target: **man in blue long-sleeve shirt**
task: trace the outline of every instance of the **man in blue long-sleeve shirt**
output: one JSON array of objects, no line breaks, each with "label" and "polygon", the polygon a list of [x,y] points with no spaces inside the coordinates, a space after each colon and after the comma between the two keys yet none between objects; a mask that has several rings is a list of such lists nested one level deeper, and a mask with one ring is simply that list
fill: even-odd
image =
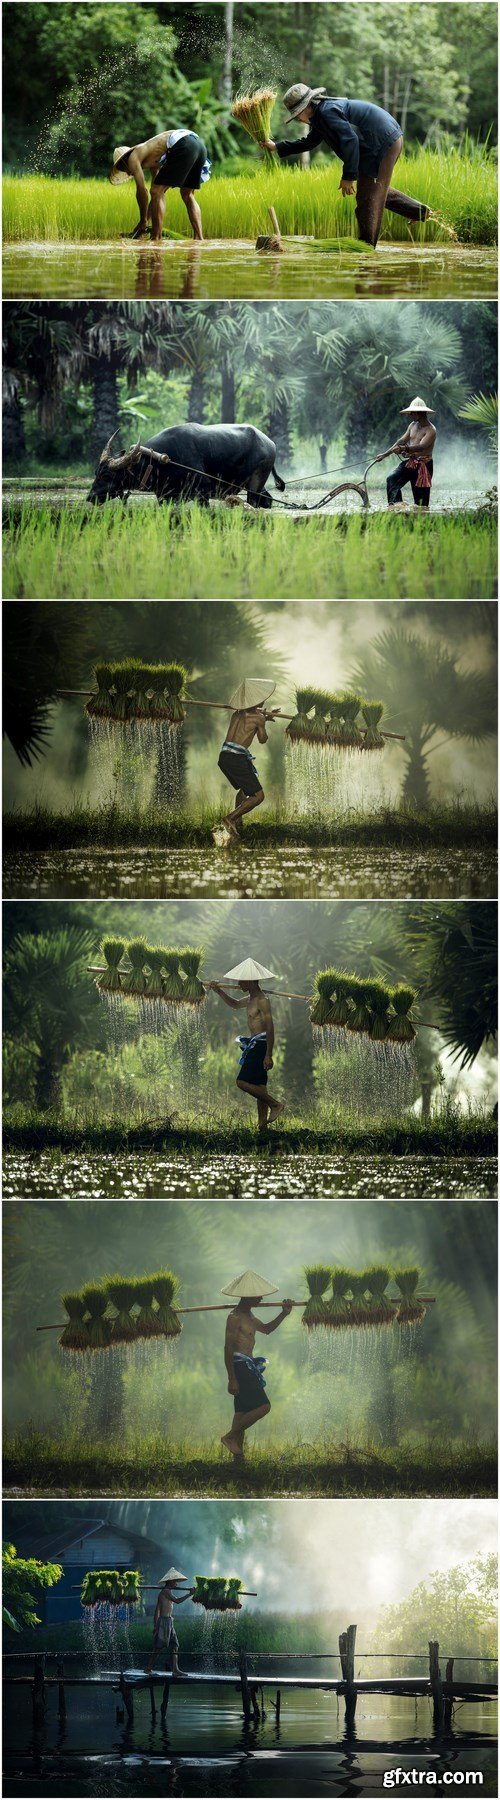
[{"label": "man in blue long-sleeve shirt", "polygon": [[283,98],[291,119],[309,123],[310,131],[298,140],[267,141],[264,147],[276,151],[280,159],[310,151],[322,144],[333,150],[343,163],[340,190],[345,195],[356,194],[356,213],[360,237],[373,246],[377,245],[384,208],[417,222],[430,217],[430,210],[426,205],[390,187],[391,176],[403,146],[401,127],[391,114],[369,101],[327,96],[324,88],[309,88],[306,84],[296,83]]}]

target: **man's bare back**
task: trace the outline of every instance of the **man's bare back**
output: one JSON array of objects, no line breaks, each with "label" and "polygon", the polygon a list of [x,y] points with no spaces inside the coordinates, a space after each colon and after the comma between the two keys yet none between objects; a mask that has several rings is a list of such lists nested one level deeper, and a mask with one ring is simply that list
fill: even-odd
[{"label": "man's bare back", "polygon": [[266,717],[262,709],[244,711],[238,710],[232,714],[226,735],[228,741],[248,749],[256,736],[262,744],[267,742]]}]

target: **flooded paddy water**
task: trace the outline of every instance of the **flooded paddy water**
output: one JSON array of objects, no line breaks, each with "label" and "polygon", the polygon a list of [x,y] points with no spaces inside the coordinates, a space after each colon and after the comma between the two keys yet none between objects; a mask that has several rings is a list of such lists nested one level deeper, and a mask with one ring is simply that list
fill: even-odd
[{"label": "flooded paddy water", "polygon": [[3,1183],[5,1199],[87,1198],[92,1199],[181,1199],[252,1198],[263,1200],[290,1198],[484,1199],[497,1197],[497,1162],[494,1156],[377,1155],[369,1151],[323,1155],[288,1153],[275,1142],[264,1154],[252,1153],[251,1141],[247,1153],[196,1155],[179,1152],[69,1152],[51,1149],[38,1152],[6,1149],[3,1159]]},{"label": "flooded paddy water", "polygon": [[88,299],[267,299],[282,300],[367,298],[496,299],[498,254],[494,246],[382,242],[375,253],[351,248],[333,248],[326,242],[310,240],[287,240],[283,255],[262,254],[249,240],[211,239],[201,245],[164,240],[160,246],[140,245],[118,239],[109,241],[17,241],[3,244],[3,278],[5,299],[79,299],[83,292]]},{"label": "flooded paddy water", "polygon": [[494,848],[478,846],[402,849],[393,845],[369,847],[290,845],[267,849],[258,845],[198,848],[169,846],[166,826],[164,848],[134,845],[121,849],[107,846],[69,849],[4,851],[4,895],[8,898],[94,898],[193,899],[262,897],[291,899],[350,898],[388,899],[437,898],[493,898],[496,894],[497,860]]}]

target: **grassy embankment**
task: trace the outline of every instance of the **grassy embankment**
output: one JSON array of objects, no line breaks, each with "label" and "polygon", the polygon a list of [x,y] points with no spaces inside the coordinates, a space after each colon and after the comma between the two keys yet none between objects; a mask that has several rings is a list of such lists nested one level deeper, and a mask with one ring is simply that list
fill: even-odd
[{"label": "grassy embankment", "polygon": [[4,598],[156,598],[293,598],[314,593],[316,598],[360,599],[371,598],[492,598],[496,591],[497,526],[495,517],[486,507],[470,515],[432,516],[416,509],[406,515],[340,516],[301,518],[186,505],[177,508],[137,506],[129,513],[119,502],[111,501],[91,513],[87,507],[58,510],[29,502],[6,509],[4,543]]},{"label": "grassy embankment", "polygon": [[[286,817],[286,807],[266,810],[266,817],[244,825],[244,849],[259,852],[290,846],[335,847],[350,850],[392,847],[396,850],[415,850],[497,846],[497,818],[495,809],[451,802],[423,812],[405,806],[350,818]],[[222,825],[224,807],[200,808],[171,814],[155,806],[126,808],[112,802],[96,807],[79,802],[63,813],[56,813],[43,805],[6,814],[4,818],[4,853],[79,848],[117,848],[138,847],[203,850],[211,846],[213,828]]]},{"label": "grassy embankment", "polygon": [[4,1452],[4,1491],[20,1493],[147,1495],[204,1497],[221,1495],[255,1497],[290,1495],[359,1497],[366,1496],[487,1496],[496,1492],[497,1463],[494,1444],[421,1442],[413,1446],[381,1448],[379,1443],[341,1444],[320,1440],[317,1445],[285,1442],[274,1443],[267,1450],[252,1444],[244,1469],[235,1469],[216,1443],[171,1442],[158,1432],[138,1440],[132,1448],[121,1439],[89,1444],[88,1436],[66,1440],[64,1446],[33,1429],[7,1439]]},{"label": "grassy embankment", "polygon": [[462,1115],[451,1107],[438,1118],[426,1122],[414,1117],[400,1121],[368,1123],[364,1126],[339,1124],[333,1128],[287,1115],[263,1141],[258,1136],[252,1119],[240,1126],[228,1125],[222,1120],[201,1122],[196,1114],[187,1115],[184,1123],[144,1123],[127,1128],[123,1122],[110,1120],[95,1124],[66,1123],[57,1117],[23,1110],[18,1104],[12,1117],[5,1115],[3,1136],[5,1150],[36,1152],[47,1150],[90,1153],[139,1152],[198,1157],[206,1161],[210,1155],[240,1154],[272,1160],[276,1156],[293,1152],[321,1156],[364,1153],[402,1157],[420,1155],[441,1158],[495,1156],[497,1147],[497,1127],[490,1117]]},{"label": "grassy embankment", "polygon": [[[276,207],[282,232],[287,236],[308,235],[323,241],[357,237],[353,202],[339,194],[336,164],[329,163],[308,171],[280,166],[276,159],[269,169],[255,162],[247,175],[214,178],[201,195],[206,239],[253,239],[268,228],[267,209],[271,203]],[[106,180],[7,175],[4,179],[4,238],[8,241],[107,241],[131,230],[138,218],[133,183],[112,190]],[[467,145],[444,152],[428,149],[402,156],[398,165],[398,186],[431,206],[456,233],[462,243],[488,244],[496,242],[497,216],[497,182],[495,161],[482,146]],[[392,242],[449,242],[449,236],[436,221],[411,228],[401,216],[384,214],[383,238]],[[190,232],[180,194],[171,192],[167,202],[167,228],[184,239]]]}]

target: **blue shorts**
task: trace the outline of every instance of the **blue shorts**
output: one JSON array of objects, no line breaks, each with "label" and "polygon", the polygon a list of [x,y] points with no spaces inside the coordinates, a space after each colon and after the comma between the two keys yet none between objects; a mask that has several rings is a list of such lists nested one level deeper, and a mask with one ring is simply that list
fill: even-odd
[{"label": "blue shorts", "polygon": [[242,1047],[242,1055],[238,1072],[237,1080],[243,1080],[253,1086],[267,1085],[269,1075],[264,1067],[264,1062],[267,1052],[267,1038],[264,1034],[251,1038],[240,1037],[239,1041]]},{"label": "blue shorts", "polygon": [[266,1358],[254,1358],[236,1353],[234,1357],[234,1370],[239,1390],[238,1394],[234,1396],[234,1412],[246,1413],[257,1409],[264,1404],[271,1406],[266,1390],[266,1385],[263,1372],[266,1365]]}]

